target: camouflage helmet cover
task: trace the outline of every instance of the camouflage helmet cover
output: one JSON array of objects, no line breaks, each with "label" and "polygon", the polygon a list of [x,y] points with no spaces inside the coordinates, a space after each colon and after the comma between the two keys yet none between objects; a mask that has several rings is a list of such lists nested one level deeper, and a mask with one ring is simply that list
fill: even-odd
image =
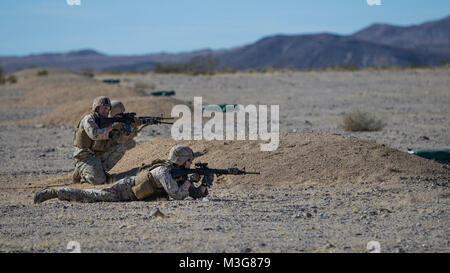
[{"label": "camouflage helmet cover", "polygon": [[115,101],[111,101],[111,109],[109,113],[109,117],[113,117],[118,114],[123,113],[125,112],[125,108],[122,102],[117,100],[113,100]]},{"label": "camouflage helmet cover", "polygon": [[101,96],[94,99],[92,107],[92,111],[96,111],[97,107],[102,106],[107,106],[111,107],[111,102],[109,98],[105,96]]},{"label": "camouflage helmet cover", "polygon": [[169,153],[169,155],[168,160],[173,163],[178,164],[182,164],[188,160],[193,160],[194,158],[194,154],[192,150],[192,149],[187,146],[183,145],[177,145],[173,147],[172,147]]}]

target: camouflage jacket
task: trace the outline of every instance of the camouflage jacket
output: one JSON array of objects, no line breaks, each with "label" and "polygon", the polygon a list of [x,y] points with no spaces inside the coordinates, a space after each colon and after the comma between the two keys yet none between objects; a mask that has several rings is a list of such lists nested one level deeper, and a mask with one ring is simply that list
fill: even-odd
[{"label": "camouflage jacket", "polygon": [[[91,113],[86,115],[80,120],[79,127],[84,129],[89,138],[95,141],[98,140],[108,140],[109,138],[108,128],[100,128],[96,122],[95,123],[95,118],[94,113]],[[86,153],[91,154],[95,154],[92,150],[87,148],[83,149],[76,147],[74,147],[74,151],[73,155],[74,157],[78,157],[83,154]]]},{"label": "camouflage jacket", "polygon": [[165,166],[160,166],[150,171],[152,175],[155,180],[157,187],[164,188],[168,195],[174,199],[179,200],[184,199],[189,196],[189,190],[185,182],[181,181],[182,183],[177,182],[171,175],[168,168]]}]

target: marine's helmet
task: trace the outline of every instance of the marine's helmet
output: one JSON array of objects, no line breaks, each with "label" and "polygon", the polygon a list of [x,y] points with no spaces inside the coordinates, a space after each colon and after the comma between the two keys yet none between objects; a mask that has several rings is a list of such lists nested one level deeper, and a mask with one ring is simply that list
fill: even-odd
[{"label": "marine's helmet", "polygon": [[111,101],[111,109],[109,113],[109,117],[113,117],[118,114],[123,113],[125,112],[125,108],[122,102],[114,100],[115,101]]},{"label": "marine's helmet", "polygon": [[172,147],[169,153],[169,155],[168,160],[172,163],[174,163],[178,165],[184,163],[189,160],[193,161],[194,157],[194,154],[192,150],[192,149],[187,146],[183,145],[177,145],[173,147]]},{"label": "marine's helmet", "polygon": [[109,98],[105,96],[101,96],[94,99],[92,107],[92,111],[96,111],[97,107],[102,106],[107,106],[111,107],[111,102]]}]

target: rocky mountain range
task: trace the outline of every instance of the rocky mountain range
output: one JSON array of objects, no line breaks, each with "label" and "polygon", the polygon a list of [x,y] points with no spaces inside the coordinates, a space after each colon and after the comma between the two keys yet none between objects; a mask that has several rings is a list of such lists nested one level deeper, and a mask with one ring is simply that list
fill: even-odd
[{"label": "rocky mountain range", "polygon": [[440,20],[427,22],[418,25],[408,26],[397,26],[385,24],[374,24],[351,35],[339,35],[327,33],[300,35],[276,35],[263,38],[251,44],[224,50],[212,50],[208,49],[174,54],[163,53],[129,56],[105,55],[91,49],[86,49],[64,53],[49,53],[24,56],[0,56],[0,67],[7,73],[31,67],[57,67],[77,71],[88,69],[96,71],[122,71],[145,70],[153,69],[157,64],[186,63],[192,58],[199,55],[211,55],[219,60],[219,68],[249,69],[247,68],[260,69],[272,67],[279,68],[283,67],[297,69],[319,68],[352,64],[360,67],[375,66],[396,66],[437,65],[450,62],[450,16]]}]

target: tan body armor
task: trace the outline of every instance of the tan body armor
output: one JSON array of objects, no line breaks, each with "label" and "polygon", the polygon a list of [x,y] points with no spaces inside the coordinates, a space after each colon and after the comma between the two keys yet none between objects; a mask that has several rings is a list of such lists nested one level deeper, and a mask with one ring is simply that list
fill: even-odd
[{"label": "tan body armor", "polygon": [[[108,151],[108,140],[92,140],[88,135],[85,130],[81,125],[80,127],[81,119],[79,123],[78,123],[74,137],[73,145],[81,149],[86,149],[88,148],[95,152],[104,152]],[[99,114],[95,112],[92,113],[94,116],[94,121],[95,119],[97,126],[98,124],[97,119],[99,118]],[[107,127],[106,125],[102,128]],[[98,126],[101,128],[103,127]]]},{"label": "tan body armor", "polygon": [[170,169],[170,164],[166,161],[158,159],[147,165],[143,166],[139,168],[138,172],[135,178],[135,184],[132,188],[132,192],[134,193],[138,200],[143,200],[151,197],[154,195],[160,195],[165,193],[165,190],[157,187],[156,182],[151,173],[152,170],[156,168],[161,166],[165,166]]}]

